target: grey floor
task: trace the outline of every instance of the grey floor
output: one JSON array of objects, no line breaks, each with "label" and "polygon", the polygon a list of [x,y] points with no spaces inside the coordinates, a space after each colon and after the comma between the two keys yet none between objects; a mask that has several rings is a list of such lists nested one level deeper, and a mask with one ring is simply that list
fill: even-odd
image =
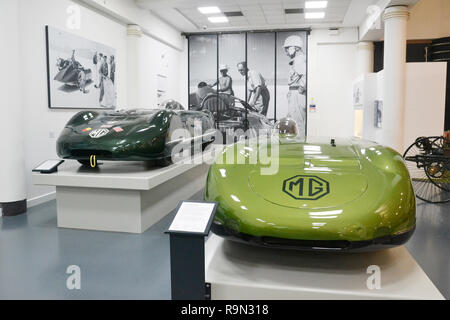
[{"label": "grey floor", "polygon": [[[62,229],[56,228],[56,203],[53,201],[30,209],[27,215],[0,218],[0,299],[170,299],[169,237],[164,233],[173,218],[173,212],[142,235],[137,235]],[[432,205],[419,203],[417,227],[416,232],[406,246],[436,286],[446,298],[450,300],[450,205]],[[67,290],[66,285],[66,268],[71,265],[78,265],[81,270],[81,290]],[[202,192],[193,198],[200,199]]]}]

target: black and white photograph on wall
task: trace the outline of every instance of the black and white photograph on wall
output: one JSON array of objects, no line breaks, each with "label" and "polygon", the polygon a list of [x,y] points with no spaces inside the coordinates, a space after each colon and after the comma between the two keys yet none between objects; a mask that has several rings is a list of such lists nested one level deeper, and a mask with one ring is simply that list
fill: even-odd
[{"label": "black and white photograph on wall", "polygon": [[167,95],[168,87],[168,79],[166,75],[161,74],[157,74],[157,96],[158,106],[161,106],[163,102],[164,102],[168,99]]},{"label": "black and white photograph on wall", "polygon": [[243,119],[242,110],[247,110],[250,115],[250,127],[254,124],[253,129],[267,127],[266,124],[273,125],[277,120],[288,116],[294,119],[297,123],[300,135],[306,135],[307,119],[306,104],[307,82],[307,40],[308,32],[296,30],[287,32],[247,32],[223,34],[189,35],[189,101],[190,109],[208,109],[213,112],[219,127],[229,125],[231,130],[242,126],[239,119]]},{"label": "black and white photograph on wall", "polygon": [[115,109],[117,104],[116,75],[116,49],[107,46],[52,27],[46,26],[47,54],[49,108]]},{"label": "black and white photograph on wall", "polygon": [[382,128],[383,109],[383,101],[377,100],[375,102],[375,106],[374,111],[375,109],[375,114],[374,116],[375,122],[374,124],[376,128]]},{"label": "black and white photograph on wall", "polygon": [[359,107],[363,106],[364,97],[364,93],[363,88],[364,84],[363,81],[359,81],[354,84],[353,93],[353,103],[355,107]]},{"label": "black and white photograph on wall", "polygon": [[303,31],[296,31],[292,32],[277,32],[277,103],[276,107],[278,120],[284,117],[290,117],[296,121],[300,135],[306,135],[307,123],[306,97],[307,93],[307,32]]}]

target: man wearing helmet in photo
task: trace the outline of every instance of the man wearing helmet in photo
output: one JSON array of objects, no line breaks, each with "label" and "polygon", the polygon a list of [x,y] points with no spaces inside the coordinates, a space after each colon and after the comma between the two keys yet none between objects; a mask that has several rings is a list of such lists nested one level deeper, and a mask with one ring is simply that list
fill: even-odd
[{"label": "man wearing helmet in photo", "polygon": [[285,41],[284,46],[286,54],[290,58],[289,65],[290,70],[289,73],[289,92],[287,96],[288,104],[288,116],[292,117],[296,122],[298,127],[299,135],[304,136],[306,133],[306,57],[303,51],[303,41],[301,37],[296,35],[291,35]]},{"label": "man wearing helmet in photo", "polygon": [[276,123],[275,128],[275,134],[277,134],[282,138],[296,138],[299,134],[297,126],[297,123],[292,118],[286,117],[281,119]]}]

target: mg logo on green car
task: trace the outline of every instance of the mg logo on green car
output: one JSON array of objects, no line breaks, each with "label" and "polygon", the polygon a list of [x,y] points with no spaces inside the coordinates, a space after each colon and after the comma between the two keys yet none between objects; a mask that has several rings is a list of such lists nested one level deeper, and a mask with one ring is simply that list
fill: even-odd
[{"label": "mg logo on green car", "polygon": [[316,200],[325,196],[330,193],[329,182],[321,178],[314,176],[298,175],[285,180],[283,183],[283,192],[284,192],[293,198],[297,200]]},{"label": "mg logo on green car", "polygon": [[110,132],[109,131],[108,129],[98,129],[93,131],[88,135],[92,138],[95,139],[97,139],[106,135]]}]

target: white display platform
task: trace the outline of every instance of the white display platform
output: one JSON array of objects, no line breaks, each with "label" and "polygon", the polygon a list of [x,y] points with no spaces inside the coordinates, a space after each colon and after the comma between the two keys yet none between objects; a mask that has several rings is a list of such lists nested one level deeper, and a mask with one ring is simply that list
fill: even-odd
[{"label": "white display platform", "polygon": [[[289,300],[330,299],[334,300],[343,299],[445,299],[412,257],[404,246],[371,253],[342,253],[308,252],[262,248],[225,240],[213,234],[206,242],[205,254],[206,272],[206,282],[211,284],[211,294],[213,300]],[[381,289],[368,290],[367,280],[372,274],[367,273],[367,268],[372,265],[380,266],[381,274]]]},{"label": "white display platform", "polygon": [[51,174],[45,174],[33,173],[32,179],[34,184],[56,186],[57,212],[57,221],[58,227],[92,230],[137,233],[142,233],[176,208],[181,200],[187,200],[204,188],[209,165],[201,161],[201,155],[189,164],[175,164],[166,168],[154,167],[146,167],[143,162],[110,162],[106,161],[96,169],[82,167],[77,161],[67,161],[59,167],[59,172]]}]

